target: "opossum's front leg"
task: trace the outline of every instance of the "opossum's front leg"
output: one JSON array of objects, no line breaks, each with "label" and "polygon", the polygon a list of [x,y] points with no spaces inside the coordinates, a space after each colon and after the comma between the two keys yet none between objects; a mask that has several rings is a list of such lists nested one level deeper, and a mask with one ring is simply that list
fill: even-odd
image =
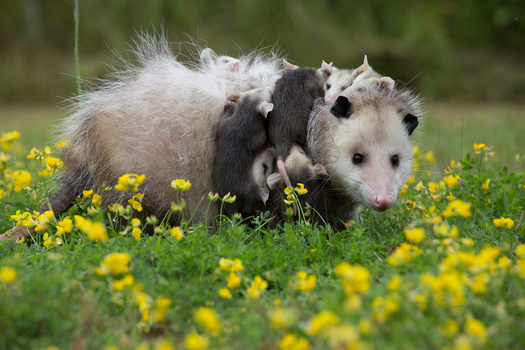
[{"label": "opossum's front leg", "polygon": [[[57,215],[67,211],[76,197],[80,194],[87,184],[89,178],[89,174],[81,168],[76,169],[76,170],[69,172],[61,182],[61,186],[57,193],[50,199],[48,203],[43,204],[39,210],[39,214],[43,214],[45,211],[52,210],[56,216]],[[0,235],[0,240],[16,241],[22,238],[27,238],[35,234],[34,227],[28,228],[24,226],[16,226]]]}]

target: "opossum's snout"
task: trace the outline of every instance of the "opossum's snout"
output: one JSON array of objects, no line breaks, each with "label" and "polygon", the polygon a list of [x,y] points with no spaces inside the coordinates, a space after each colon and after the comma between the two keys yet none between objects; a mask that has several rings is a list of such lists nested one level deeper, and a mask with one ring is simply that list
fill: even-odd
[{"label": "opossum's snout", "polygon": [[396,199],[392,196],[385,194],[378,194],[373,197],[373,200],[374,210],[381,212],[385,211],[391,207],[394,203]]}]

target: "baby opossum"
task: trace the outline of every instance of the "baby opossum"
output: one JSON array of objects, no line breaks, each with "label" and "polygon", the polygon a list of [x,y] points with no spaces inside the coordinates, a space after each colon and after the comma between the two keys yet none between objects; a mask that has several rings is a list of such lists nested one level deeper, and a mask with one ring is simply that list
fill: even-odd
[{"label": "baby opossum", "polygon": [[[232,106],[227,106],[226,110],[219,123],[216,136],[217,142],[214,166],[214,189],[221,197],[229,193],[238,197],[233,204],[225,204],[223,208],[223,214],[228,215],[239,213],[246,217],[254,214],[256,210],[262,210],[268,198],[268,188],[264,185],[265,181],[261,179],[264,175],[264,168],[270,173],[270,164],[274,161],[270,151],[263,151],[267,141],[267,136],[264,123],[266,117],[273,107],[271,100],[271,90],[264,88],[260,88],[229,98],[237,103]],[[264,187],[259,186],[262,181]]]},{"label": "baby opossum", "polygon": [[288,70],[276,83],[273,98],[274,108],[268,117],[268,135],[270,143],[275,147],[278,169],[287,186],[292,185],[284,167],[284,160],[293,144],[296,143],[302,146],[306,146],[306,129],[310,113],[312,109],[314,100],[323,95],[322,83],[325,78],[323,71],[308,67],[299,68],[292,65],[288,69],[288,63],[284,60]]},{"label": "baby opossum", "polygon": [[231,72],[236,72],[240,69],[242,64],[240,60],[229,56],[219,56],[215,51],[210,48],[205,48],[200,52],[201,69],[206,71]]},{"label": "baby opossum", "polygon": [[356,90],[360,88],[371,87],[377,87],[382,86],[388,89],[392,90],[395,84],[394,80],[389,77],[385,77],[374,71],[368,63],[366,54],[365,56],[363,64],[356,69],[338,69],[327,64],[323,60],[323,68],[329,72],[328,77],[324,85],[325,95],[325,101],[328,105],[334,103],[338,96],[342,94],[347,89]]},{"label": "baby opossum", "polygon": [[421,113],[419,99],[406,89],[402,91],[385,89],[365,89],[357,91],[350,91],[338,97],[334,105],[328,105],[321,99],[317,100],[308,125],[308,143],[307,152],[313,162],[324,165],[329,176],[328,188],[331,193],[330,210],[326,211],[327,215],[326,220],[335,226],[341,221],[345,221],[353,215],[359,205],[378,211],[385,211],[393,205],[402,186],[410,175],[412,168],[412,149],[409,137],[418,125],[418,117]]}]

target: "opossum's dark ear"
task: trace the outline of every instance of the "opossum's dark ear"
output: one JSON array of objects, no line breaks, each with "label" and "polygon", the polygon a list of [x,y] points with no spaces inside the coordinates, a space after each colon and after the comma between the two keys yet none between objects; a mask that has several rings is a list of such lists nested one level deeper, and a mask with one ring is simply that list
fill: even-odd
[{"label": "opossum's dark ear", "polygon": [[322,63],[321,69],[320,69],[322,74],[327,77],[329,77],[333,72],[333,62],[327,63],[323,60]]},{"label": "opossum's dark ear", "polygon": [[330,110],[331,114],[338,118],[348,118],[350,113],[351,106],[351,102],[349,100],[346,96],[339,96]]},{"label": "opossum's dark ear", "polygon": [[404,118],[403,120],[403,124],[404,124],[409,136],[410,136],[417,127],[419,123],[417,117],[411,114],[407,114]]},{"label": "opossum's dark ear", "polygon": [[206,66],[213,66],[218,58],[218,56],[215,52],[215,51],[210,48],[205,48],[201,53],[200,55],[201,63]]}]

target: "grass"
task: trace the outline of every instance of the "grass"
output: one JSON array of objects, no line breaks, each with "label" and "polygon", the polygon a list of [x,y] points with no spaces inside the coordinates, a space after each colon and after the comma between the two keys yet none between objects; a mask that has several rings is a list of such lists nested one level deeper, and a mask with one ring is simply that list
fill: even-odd
[{"label": "grass", "polygon": [[[184,235],[176,237],[169,227],[158,227],[156,235],[132,234],[133,228],[143,229],[147,222],[136,223],[108,210],[88,210],[96,199],[88,194],[67,213],[50,220],[44,233],[20,244],[0,243],[0,348],[17,349],[95,348],[100,349],[211,349],[413,349],[524,348],[525,317],[525,228],[524,221],[525,186],[524,163],[515,159],[516,152],[524,156],[523,126],[519,122],[519,106],[474,106],[434,103],[429,106],[429,115],[419,149],[433,151],[438,164],[429,164],[428,152],[417,159],[420,167],[393,209],[382,214],[363,210],[350,228],[338,232],[311,222],[285,223],[281,233],[257,226],[250,227],[233,219],[225,221],[217,233],[199,224],[193,227],[181,226]],[[23,134],[4,155],[12,157],[1,164],[0,229],[9,229],[15,222],[10,218],[18,209],[35,208],[54,186],[54,180],[37,176],[43,165],[24,158],[33,145],[42,150],[49,135],[46,131],[56,116],[56,110],[3,108],[2,133],[17,128]],[[17,170],[28,170],[32,175],[32,189],[15,192],[13,174]],[[102,233],[93,227],[99,221],[107,229],[108,240],[92,241]],[[65,215],[71,216],[71,232],[59,235],[56,226],[68,227]],[[476,154],[471,144],[475,142],[494,147]],[[122,230],[114,231],[110,217],[124,220]],[[446,175],[443,170],[452,158],[460,163]],[[512,227],[499,227],[500,223],[502,217],[512,219]],[[222,298],[218,292],[228,286],[231,298]],[[495,150],[496,158],[483,159]],[[35,219],[45,227],[45,217]],[[73,215],[80,215],[87,221],[83,223]],[[489,189],[481,189],[489,178]]]}]

